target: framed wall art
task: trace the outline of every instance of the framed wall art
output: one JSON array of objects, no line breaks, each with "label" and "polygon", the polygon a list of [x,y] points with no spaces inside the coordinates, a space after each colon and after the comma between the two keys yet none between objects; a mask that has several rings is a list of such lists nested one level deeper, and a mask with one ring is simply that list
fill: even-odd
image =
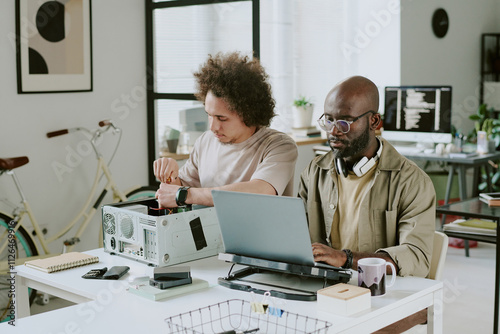
[{"label": "framed wall art", "polygon": [[92,91],[92,61],[91,0],[61,0],[55,1],[33,0],[16,0],[16,29],[17,77],[18,93],[48,93]]}]

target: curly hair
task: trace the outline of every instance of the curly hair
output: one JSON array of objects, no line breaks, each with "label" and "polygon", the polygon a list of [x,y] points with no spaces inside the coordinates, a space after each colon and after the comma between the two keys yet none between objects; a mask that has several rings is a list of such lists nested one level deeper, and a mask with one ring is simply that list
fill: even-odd
[{"label": "curly hair", "polygon": [[197,91],[194,96],[203,103],[209,90],[217,97],[223,99],[228,105],[229,109],[237,113],[242,119],[246,126],[269,126],[271,121],[274,116],[275,101],[272,96],[271,86],[268,80],[268,76],[257,58],[249,59],[249,56],[242,56],[239,52],[235,52],[224,54],[219,52],[214,56],[210,55],[206,63],[201,65],[199,71],[194,73],[197,83]]}]

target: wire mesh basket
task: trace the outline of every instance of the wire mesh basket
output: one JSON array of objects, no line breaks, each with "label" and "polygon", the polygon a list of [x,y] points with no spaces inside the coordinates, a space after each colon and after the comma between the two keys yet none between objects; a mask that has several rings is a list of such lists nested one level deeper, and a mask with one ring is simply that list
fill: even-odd
[{"label": "wire mesh basket", "polygon": [[165,319],[169,328],[169,333],[193,333],[191,334],[206,333],[231,334],[244,333],[325,333],[332,324],[325,321],[280,310],[275,312],[270,308],[264,313],[255,312],[252,308],[250,302],[238,299],[232,299],[223,302],[194,310]]}]

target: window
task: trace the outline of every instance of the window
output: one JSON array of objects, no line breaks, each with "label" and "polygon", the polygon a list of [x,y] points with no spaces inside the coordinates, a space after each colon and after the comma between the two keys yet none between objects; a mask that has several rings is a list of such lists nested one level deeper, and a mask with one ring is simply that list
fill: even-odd
[{"label": "window", "polygon": [[[318,118],[323,112],[324,99],[334,84],[347,77],[354,75],[365,75],[377,84],[381,93],[380,105],[383,106],[384,86],[400,85],[400,0],[260,0],[232,1],[173,0],[148,2],[147,37],[149,86],[148,97],[149,162],[158,157],[161,137],[166,126],[180,130],[179,110],[201,105],[194,97],[194,80],[192,74],[206,59],[208,54],[220,51],[239,51],[250,55],[253,51],[258,56],[269,75],[276,104],[276,116],[270,126],[284,132],[291,132],[292,118],[292,100],[300,95],[311,97],[315,105],[313,119]],[[150,174],[150,183],[155,183],[154,176]]]},{"label": "window", "polygon": [[[193,73],[207,58],[208,54],[238,50],[246,55],[259,54],[259,0],[240,1],[208,0],[209,1],[178,0],[176,1],[164,1],[148,2],[147,13],[147,49],[149,89],[148,96],[149,161],[156,159],[160,150],[164,145],[163,132],[167,126],[181,131],[179,111],[201,105],[194,96],[195,84]],[[154,175],[150,172],[150,184],[155,183]]]}]

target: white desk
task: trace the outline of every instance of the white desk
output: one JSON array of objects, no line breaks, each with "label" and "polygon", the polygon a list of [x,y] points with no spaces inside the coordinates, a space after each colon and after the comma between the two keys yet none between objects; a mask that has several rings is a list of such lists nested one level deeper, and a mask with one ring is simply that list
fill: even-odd
[{"label": "white desk", "polygon": [[[191,267],[193,277],[207,280],[211,287],[202,291],[154,302],[125,291],[129,276],[138,276],[151,275],[152,269],[136,262],[117,256],[111,256],[100,249],[86,252],[100,257],[100,264],[82,267],[51,274],[47,274],[22,266],[17,266],[16,290],[18,297],[25,298],[16,300],[20,317],[29,315],[27,304],[27,287],[42,288],[46,292],[81,304],[16,320],[16,327],[11,326],[6,323],[0,324],[0,332],[5,333],[51,332],[56,333],[65,332],[101,333],[109,331],[130,333],[135,332],[167,332],[165,318],[230,299],[238,299],[251,300],[248,293],[229,289],[217,285],[217,278],[226,275],[230,265],[221,261],[214,257],[188,263]],[[402,278],[398,277],[394,286],[390,288],[385,296],[373,298],[371,309],[346,318],[317,310],[316,302],[286,301],[282,308],[288,311],[332,322],[329,333],[366,333],[375,331],[423,309],[428,307],[428,333],[442,333],[442,308],[443,286],[442,282],[412,277]],[[85,280],[80,278],[88,269],[114,265],[127,265],[132,268],[129,273],[118,281]]]}]

